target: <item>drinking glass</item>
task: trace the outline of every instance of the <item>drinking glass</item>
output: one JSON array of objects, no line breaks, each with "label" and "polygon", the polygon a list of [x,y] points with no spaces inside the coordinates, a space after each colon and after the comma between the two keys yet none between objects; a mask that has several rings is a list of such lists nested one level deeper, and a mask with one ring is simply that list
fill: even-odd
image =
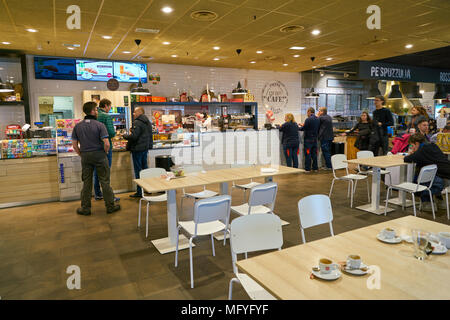
[{"label": "drinking glass", "polygon": [[417,259],[422,260],[423,260],[427,257],[426,250],[429,240],[430,234],[431,233],[420,230],[413,229],[415,230],[412,230],[412,236],[414,244],[414,248],[415,250],[414,255]]}]

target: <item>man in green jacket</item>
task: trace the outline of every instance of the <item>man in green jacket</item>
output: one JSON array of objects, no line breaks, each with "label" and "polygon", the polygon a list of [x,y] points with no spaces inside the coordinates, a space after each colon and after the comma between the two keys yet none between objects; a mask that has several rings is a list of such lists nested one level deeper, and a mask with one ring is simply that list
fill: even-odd
[{"label": "man in green jacket", "polygon": [[[113,145],[111,140],[116,134],[115,128],[112,120],[109,114],[108,114],[111,109],[111,101],[107,99],[101,99],[99,105],[98,114],[97,121],[98,121],[104,124],[107,130],[108,134],[108,138],[110,145],[109,151],[107,155],[109,166],[111,169],[112,161],[112,153]],[[102,192],[100,188],[100,185],[96,170],[94,168],[94,182],[95,200],[102,200],[103,198]],[[121,199],[116,197],[113,200],[118,201]]]}]

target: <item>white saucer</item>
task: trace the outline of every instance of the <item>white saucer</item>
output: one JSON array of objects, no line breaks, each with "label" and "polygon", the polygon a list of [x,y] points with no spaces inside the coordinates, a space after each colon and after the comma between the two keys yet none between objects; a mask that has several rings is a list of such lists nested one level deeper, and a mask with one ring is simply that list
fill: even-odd
[{"label": "white saucer", "polygon": [[[364,271],[360,269],[352,269],[345,267],[342,269],[347,273],[354,275],[366,275],[368,272],[368,270]],[[361,262],[360,268],[368,268],[368,266]]]},{"label": "white saucer", "polygon": [[337,269],[327,274],[323,274],[319,272],[321,271],[312,271],[313,275],[321,279],[326,280],[335,280],[341,277],[342,273],[338,270]]},{"label": "white saucer", "polygon": [[377,235],[377,239],[383,242],[391,244],[397,244],[402,242],[402,238],[398,236],[394,237],[395,238],[389,239],[385,238],[383,234],[381,234],[381,233]]},{"label": "white saucer", "polygon": [[431,243],[434,248],[432,252],[432,254],[440,255],[445,254],[448,250],[443,244],[439,243],[431,242]]}]

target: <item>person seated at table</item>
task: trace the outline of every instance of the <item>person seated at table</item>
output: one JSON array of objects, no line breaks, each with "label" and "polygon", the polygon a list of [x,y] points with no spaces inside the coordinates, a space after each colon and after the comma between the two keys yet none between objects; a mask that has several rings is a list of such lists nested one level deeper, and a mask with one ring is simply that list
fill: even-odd
[{"label": "person seated at table", "polygon": [[[409,163],[416,163],[416,171],[414,181],[416,183],[421,168],[428,165],[437,164],[437,172],[431,188],[430,188],[432,195],[436,195],[436,198],[440,200],[439,203],[439,208],[446,208],[446,205],[443,200],[441,193],[444,188],[444,179],[450,179],[450,162],[447,157],[439,148],[436,144],[429,143],[422,134],[416,133],[409,138],[410,148],[411,146],[411,152],[404,158],[404,162]],[[426,211],[431,211],[431,205],[428,191],[426,190],[420,193],[421,200],[423,204],[423,209]]]},{"label": "person seated at table", "polygon": [[418,133],[422,134],[428,142],[430,142],[429,127],[429,120],[427,119],[423,119],[419,121],[417,125],[418,129]]},{"label": "person seated at table", "polygon": [[437,138],[438,134],[443,134],[450,133],[450,125],[446,125],[442,130],[441,132],[438,132],[430,137],[430,142],[435,143],[437,142]]},{"label": "person seated at table", "polygon": [[407,132],[411,134],[417,133],[419,132],[418,125],[422,120],[428,120],[429,118],[427,113],[424,107],[420,106],[415,106],[411,108],[411,113],[412,115],[411,120],[408,124],[407,128]]}]

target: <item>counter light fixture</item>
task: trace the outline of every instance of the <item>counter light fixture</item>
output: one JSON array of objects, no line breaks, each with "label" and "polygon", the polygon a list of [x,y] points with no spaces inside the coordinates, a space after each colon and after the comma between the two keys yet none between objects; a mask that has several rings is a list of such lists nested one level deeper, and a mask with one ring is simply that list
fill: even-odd
[{"label": "counter light fixture", "polygon": [[387,98],[391,100],[402,99],[402,94],[401,94],[399,85],[392,85],[391,92]]},{"label": "counter light fixture", "polygon": [[447,95],[442,84],[436,84],[436,91],[433,97],[433,100],[440,100],[447,99]]},{"label": "counter light fixture", "polygon": [[411,93],[408,98],[411,99],[422,99],[423,97],[420,91],[420,89],[419,85],[415,85],[413,88],[413,89]]},{"label": "counter light fixture", "polygon": [[316,35],[318,35],[322,32],[320,30],[316,29],[312,31],[311,34]]},{"label": "counter light fixture", "polygon": [[[315,93],[313,85],[313,78],[314,78],[313,74],[315,66],[314,65],[311,71],[312,74],[311,79],[311,87],[310,92],[308,92],[305,96],[305,98],[312,99],[317,99],[319,98],[319,94],[317,93]],[[312,57],[310,58],[313,64],[314,61],[316,57]]]},{"label": "counter light fixture", "polygon": [[28,30],[26,31],[33,33],[38,32],[38,30],[30,28],[29,28],[25,30]]},{"label": "counter light fixture", "polygon": [[368,97],[365,99],[374,100],[376,96],[381,95],[381,93],[379,89],[378,88],[378,81],[375,81],[372,85],[370,90],[369,91]]},{"label": "counter light fixture", "polygon": [[306,47],[297,46],[293,46],[288,49],[295,50],[304,50],[305,48]]},{"label": "counter light fixture", "polygon": [[171,7],[167,6],[165,7],[164,7],[160,10],[163,12],[168,14],[169,13],[173,12],[173,9]]},{"label": "counter light fixture", "polygon": [[[138,73],[139,71],[138,77],[139,75],[139,81],[137,87],[131,89],[130,94],[133,95],[144,95],[146,96],[151,95],[149,89],[143,87],[141,80],[140,73],[141,68],[140,67]],[[141,40],[137,39],[135,41],[136,45],[137,43],[138,50],[139,52],[139,45],[141,42]]]}]

